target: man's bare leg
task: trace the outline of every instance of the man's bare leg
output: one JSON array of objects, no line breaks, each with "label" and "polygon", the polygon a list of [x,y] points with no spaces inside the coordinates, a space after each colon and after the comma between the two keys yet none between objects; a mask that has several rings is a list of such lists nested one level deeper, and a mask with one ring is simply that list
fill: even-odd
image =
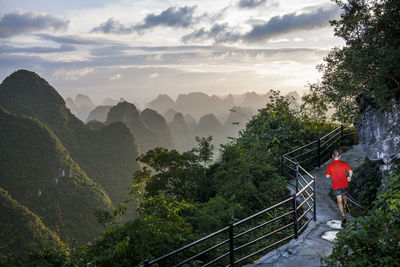
[{"label": "man's bare leg", "polygon": [[347,195],[345,192],[343,195],[342,193],[343,202],[343,206],[346,212],[349,213],[350,213],[350,209],[347,202]]},{"label": "man's bare leg", "polygon": [[342,217],[346,217],[345,216],[343,205],[342,195],[338,195],[337,197],[336,195],[337,201],[337,202],[340,212],[342,216]]},{"label": "man's bare leg", "polygon": [[343,195],[342,193],[343,203],[345,207],[347,204],[347,195],[345,192]]}]

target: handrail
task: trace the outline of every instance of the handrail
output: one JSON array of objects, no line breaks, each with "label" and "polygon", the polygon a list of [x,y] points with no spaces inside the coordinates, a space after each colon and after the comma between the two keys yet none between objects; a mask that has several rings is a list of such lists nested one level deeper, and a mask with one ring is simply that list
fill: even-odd
[{"label": "handrail", "polygon": [[260,215],[281,205],[286,203],[292,199],[293,198],[289,198],[287,199],[286,199],[264,210],[250,216],[244,219],[233,224],[233,226],[236,226],[241,224],[247,221]]},{"label": "handrail", "polygon": [[259,225],[253,228],[243,232],[239,234],[234,236],[233,238],[235,239],[240,237],[261,227],[267,225],[284,217],[291,214],[293,212],[291,211],[290,211],[270,220]]},{"label": "handrail", "polygon": [[343,125],[341,125],[341,126],[335,129],[323,136],[324,137],[319,138],[320,140],[325,138],[330,135],[334,132],[340,129],[342,132],[343,130]]},{"label": "handrail", "polygon": [[312,181],[308,183],[305,187],[295,194],[296,198],[297,197],[301,194],[310,186],[315,182],[315,179],[312,180]]},{"label": "handrail", "polygon": [[284,157],[292,153],[297,152],[297,151],[302,149],[308,146],[310,146],[314,144],[315,142],[316,144],[318,140],[314,141],[308,144],[304,145],[303,146],[289,152],[283,155]]},{"label": "handrail", "polygon": [[[229,256],[230,266],[234,266],[235,263],[239,263],[294,237],[297,239],[298,234],[302,232],[311,220],[316,220],[316,179],[304,167],[300,165],[298,159],[303,162],[317,159],[316,165],[320,166],[324,151],[339,140],[343,138],[343,125],[320,138],[310,143],[295,149],[287,153],[282,156],[281,167],[283,172],[285,166],[296,175],[292,176],[288,171],[288,175],[294,178],[296,183],[295,187],[296,191],[292,196],[282,201],[252,215],[234,223],[191,243],[150,261],[144,259],[144,267],[157,263],[214,237],[224,232],[228,233],[229,237],[196,254],[185,259],[175,266],[181,266],[206,254],[224,245],[229,244],[229,251],[225,252],[203,265],[208,266],[213,264],[228,256]],[[266,246],[261,249],[235,261],[234,253],[248,246],[250,246],[274,234],[282,231],[291,226],[294,228],[294,233]],[[240,233],[234,234],[234,228],[285,204],[292,201],[293,209],[290,211],[263,222]],[[293,213],[293,221],[282,226],[274,230],[270,231],[235,248],[234,245],[234,240],[238,239],[265,226],[291,215]],[[315,144],[317,144],[317,147],[302,153],[293,157],[288,156],[292,154]],[[312,211],[312,216],[303,224],[300,222]],[[301,158],[308,154],[315,153],[315,151],[319,152],[305,160]],[[321,147],[329,143],[331,144],[321,151]],[[330,138],[321,145],[321,140],[330,137]],[[304,187],[299,180],[299,176],[305,183]],[[308,175],[309,182],[303,177]],[[335,138],[340,132],[340,139]],[[302,207],[306,202],[309,207]],[[303,211],[298,217],[301,207]],[[291,162],[291,166],[284,162]],[[309,193],[308,189],[311,189],[311,193]],[[300,204],[296,203],[301,200]]]},{"label": "handrail", "polygon": [[226,228],[223,228],[202,238],[187,245],[178,249],[164,255],[156,259],[149,262],[150,265],[157,262],[162,260],[170,256],[178,253],[191,247],[208,239],[229,229],[229,227],[224,227]]},{"label": "handrail", "polygon": [[317,150],[319,148],[315,148],[311,150],[309,150],[301,154],[297,155],[296,156],[292,158],[292,160],[297,158],[300,157],[304,156],[305,155],[313,152]]},{"label": "handrail", "polygon": [[328,139],[328,140],[321,144],[321,147],[328,143],[328,142],[332,140],[341,133],[339,132],[337,133]]},{"label": "handrail", "polygon": [[202,255],[219,247],[229,242],[229,239],[227,239],[223,241],[203,251],[187,259],[180,263],[176,265],[179,266],[191,261],[192,260],[196,259],[196,258],[201,256]]},{"label": "handrail", "polygon": [[236,263],[238,263],[254,256],[261,253],[262,252],[272,247],[277,245],[278,244],[282,243],[282,242],[292,238],[295,235],[293,234],[280,240],[268,246],[253,253],[244,257],[241,259],[235,262]]},{"label": "handrail", "polygon": [[310,177],[314,178],[314,176],[312,175],[307,171],[300,165],[299,164],[299,169],[300,169],[306,174]]},{"label": "handrail", "polygon": [[241,249],[257,242],[269,236],[285,229],[294,224],[294,222],[292,222],[275,230],[264,235],[249,242],[234,249],[234,251],[237,251]]}]

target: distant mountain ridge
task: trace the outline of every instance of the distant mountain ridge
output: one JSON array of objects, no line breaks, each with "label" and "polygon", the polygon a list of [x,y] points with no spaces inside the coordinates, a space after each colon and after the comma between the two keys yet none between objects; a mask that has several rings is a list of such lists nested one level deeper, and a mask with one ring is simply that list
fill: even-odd
[{"label": "distant mountain ridge", "polygon": [[96,106],[92,101],[89,96],[81,94],[77,94],[74,101],[70,98],[66,98],[66,104],[70,111],[82,121],[86,121],[88,115]]},{"label": "distant mountain ridge", "polygon": [[[255,92],[249,92],[241,94],[231,94],[224,96],[208,95],[201,92],[193,92],[186,94],[180,94],[175,101],[166,94],[161,94],[147,104],[148,108],[155,111],[163,116],[168,124],[167,128],[176,127],[173,129],[169,129],[169,133],[175,133],[178,128],[188,129],[188,133],[177,133],[177,136],[172,136],[173,142],[176,145],[180,143],[178,150],[187,149],[192,149],[182,144],[193,144],[192,141],[183,141],[186,139],[193,139],[198,134],[196,131],[199,122],[202,117],[208,114],[213,114],[223,126],[223,131],[226,137],[233,137],[238,136],[239,131],[244,128],[247,122],[259,109],[264,108],[268,102],[269,104],[272,91],[265,94],[259,94]],[[136,104],[134,106],[137,111],[135,127],[130,127],[134,135],[139,139],[138,143],[142,148],[141,152],[144,152],[159,145],[168,148],[178,148],[171,145],[170,141],[163,140],[165,131],[161,134],[155,129],[158,127],[165,127],[151,123],[151,127],[145,123],[144,127],[139,125],[141,119],[143,122],[142,114],[138,109]],[[98,106],[91,111],[88,116],[86,122],[88,123],[93,120],[100,122],[105,122],[112,105],[116,107],[119,103],[126,102],[122,97],[119,101],[109,98],[103,101],[110,106]],[[291,107],[298,109],[299,105],[300,97],[298,93],[294,91],[287,94],[285,98],[291,102]],[[185,126],[173,123],[174,118],[177,113],[184,115],[184,120]],[[148,136],[142,133],[147,126],[152,133]],[[100,127],[101,124],[90,123],[91,128]],[[67,98],[67,103],[71,101],[70,105],[75,105],[71,98]],[[213,139],[227,140],[217,135]],[[210,129],[200,133],[205,136],[205,132],[214,132]],[[233,108],[241,112],[232,113]],[[238,113],[246,113],[246,116],[242,116]],[[123,121],[128,124],[124,119],[120,118],[118,120]],[[183,140],[179,141],[176,140],[184,137],[185,136]],[[160,119],[159,123],[163,124]],[[240,121],[236,120],[240,117]],[[85,98],[81,95],[80,98]]]},{"label": "distant mountain ridge", "polygon": [[[189,114],[197,121],[199,121],[201,117],[210,113],[214,114],[223,125],[229,118],[229,110],[235,107],[243,107],[250,108],[257,110],[265,107],[270,101],[271,91],[264,94],[259,94],[255,92],[248,92],[243,94],[237,95],[218,96],[214,95],[210,96],[201,92],[192,92],[187,94],[179,94],[175,102],[169,95],[161,94],[152,101],[147,104],[148,107],[155,110],[164,115],[167,121],[172,122],[172,116],[171,118],[172,111],[179,112],[183,114]],[[285,98],[294,103],[292,106],[298,108],[301,103],[301,99],[298,93],[294,91],[287,94]]]},{"label": "distant mountain ridge", "polygon": [[213,138],[213,142],[215,145],[215,147],[219,147],[220,144],[224,144],[225,142],[226,134],[221,124],[215,116],[215,115],[211,113],[201,117],[198,125],[196,129],[195,130],[195,135],[201,137],[205,137],[212,136]]},{"label": "distant mountain ridge", "polygon": [[112,107],[113,106],[98,106],[91,110],[86,120],[86,123],[90,121],[95,120],[99,122],[105,122],[107,118],[108,113]]},{"label": "distant mountain ridge", "polygon": [[153,148],[159,146],[159,141],[157,135],[146,126],[143,121],[139,112],[134,104],[126,102],[122,102],[111,108],[107,115],[106,124],[119,121],[124,122],[131,130],[135,136],[140,147],[141,152],[144,153]]},{"label": "distant mountain ridge", "polygon": [[144,110],[143,110],[140,115],[145,125],[157,135],[159,141],[159,145],[167,149],[172,149],[175,147],[175,143],[170,131],[169,127],[166,121],[163,116],[156,111],[148,108]]},{"label": "distant mountain ridge", "polygon": [[176,144],[176,149],[181,152],[183,152],[189,150],[194,147],[195,143],[194,136],[190,131],[188,128],[183,116],[182,113],[176,113],[173,122],[169,123],[169,127]]}]

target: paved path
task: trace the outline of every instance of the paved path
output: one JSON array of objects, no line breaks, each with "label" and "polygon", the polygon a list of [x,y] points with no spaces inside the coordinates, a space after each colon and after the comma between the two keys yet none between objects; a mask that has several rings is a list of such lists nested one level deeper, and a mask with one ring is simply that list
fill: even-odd
[{"label": "paved path", "polygon": [[[330,160],[320,167],[316,169],[311,173],[317,178],[316,189],[317,213],[317,222],[311,221],[306,230],[296,239],[291,240],[288,244],[282,246],[264,256],[252,264],[247,266],[298,266],[305,266],[309,267],[316,266],[320,266],[321,257],[331,255],[334,243],[321,238],[322,235],[339,230],[333,228],[335,225],[328,226],[332,220],[341,220],[341,216],[336,203],[328,196],[331,188],[331,179],[326,179],[325,173],[326,167],[332,160]],[[348,151],[344,152],[341,159],[348,162],[351,168],[353,169],[362,164],[365,158],[365,154],[360,145],[350,147]]]}]

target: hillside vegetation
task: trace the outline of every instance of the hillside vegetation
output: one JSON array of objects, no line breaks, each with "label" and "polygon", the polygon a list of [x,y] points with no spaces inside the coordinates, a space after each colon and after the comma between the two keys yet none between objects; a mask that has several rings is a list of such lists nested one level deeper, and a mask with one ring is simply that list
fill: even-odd
[{"label": "hillside vegetation", "polygon": [[[28,251],[32,248],[34,243],[41,249],[50,248],[60,250],[64,249],[65,245],[55,233],[47,228],[39,217],[30,211],[27,207],[22,205],[10,196],[7,191],[0,187],[0,213],[2,214],[2,218],[0,221],[0,238],[1,242],[0,247],[0,255],[14,254],[17,256],[23,256],[23,252]],[[2,262],[1,255],[0,257],[0,265]]]},{"label": "hillside vegetation", "polygon": [[98,222],[92,211],[96,209],[112,209],[111,201],[103,189],[85,174],[74,161],[56,136],[44,125],[36,119],[10,114],[4,109],[0,109],[0,152],[0,187],[6,190],[17,201],[42,218],[43,223],[54,232],[67,239],[74,238],[80,243],[87,242],[99,234],[104,228]]},{"label": "hillside vegetation", "polygon": [[96,130],[86,126],[67,109],[64,101],[54,88],[35,73],[23,70],[19,70],[6,78],[0,86],[0,105],[13,114],[29,116],[37,119],[44,124],[58,137],[62,144],[66,148],[73,159],[86,173],[89,177],[102,186],[115,205],[125,200],[131,181],[132,173],[140,168],[136,161],[139,151],[134,137],[127,127],[121,124],[112,124],[105,128]]}]

